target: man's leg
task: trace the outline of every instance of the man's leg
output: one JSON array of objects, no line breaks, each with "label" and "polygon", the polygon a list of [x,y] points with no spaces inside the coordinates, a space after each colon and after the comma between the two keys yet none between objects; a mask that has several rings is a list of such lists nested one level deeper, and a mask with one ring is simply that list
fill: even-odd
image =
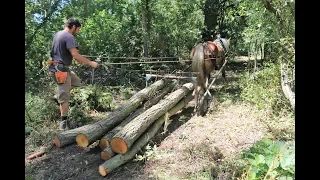
[{"label": "man's leg", "polygon": [[80,87],[81,85],[81,79],[72,71],[70,72],[71,76],[71,89],[75,87]]},{"label": "man's leg", "polygon": [[58,102],[60,105],[60,116],[61,114],[60,123],[60,129],[63,130],[67,127],[68,127],[68,120],[69,102],[70,98],[71,82],[71,77],[70,73],[68,73],[66,82],[63,84],[58,84],[58,89],[57,98]]},{"label": "man's leg", "polygon": [[69,102],[64,102],[60,104],[60,109],[61,117],[65,117],[68,116],[69,104]]},{"label": "man's leg", "polygon": [[[70,92],[73,88],[77,87],[80,87],[81,85],[81,79],[72,71],[70,73],[71,79],[70,88]],[[69,100],[68,103],[64,104],[61,104],[60,106],[60,110],[61,112],[63,116],[64,115],[66,114],[62,113],[63,112],[64,112],[68,113],[66,115],[68,115],[69,105]],[[76,124],[71,122],[68,122],[68,128],[71,129],[76,128]]]},{"label": "man's leg", "polygon": [[[81,86],[81,81],[79,77],[73,72],[71,71],[68,75],[66,82],[63,84],[58,84],[58,92],[54,97],[59,105],[60,107],[60,113],[61,117],[60,122],[60,129],[65,129],[69,123],[67,122],[68,120],[69,104],[70,96],[70,92],[74,87],[78,87]],[[55,81],[56,81],[54,75],[52,75]]]}]

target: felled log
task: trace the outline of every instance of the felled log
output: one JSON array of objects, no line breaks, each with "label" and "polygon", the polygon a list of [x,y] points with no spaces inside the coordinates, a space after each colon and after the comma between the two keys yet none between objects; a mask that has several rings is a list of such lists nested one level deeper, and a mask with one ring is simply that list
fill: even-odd
[{"label": "felled log", "polygon": [[186,104],[194,98],[190,92],[187,97],[183,99],[175,106],[168,111],[167,114],[163,115],[152,124],[149,129],[140,136],[130,149],[124,154],[118,154],[113,157],[109,158],[109,159],[99,166],[99,173],[103,176],[105,176],[113,170],[118,167],[132,159],[150,140],[152,138],[153,138],[167,118],[173,115],[180,110],[184,108]]},{"label": "felled log", "polygon": [[116,155],[116,153],[112,151],[111,147],[109,146],[105,148],[104,148],[101,153],[101,159],[106,160],[107,160]]},{"label": "felled log", "polygon": [[86,125],[75,129],[65,131],[61,133],[54,136],[54,142],[57,147],[62,147],[76,142],[76,138],[79,134],[83,133],[78,139],[79,143],[81,147],[85,147],[95,140],[101,138],[104,132],[111,129],[117,125],[127,116],[140,105],[140,103],[152,95],[154,91],[157,91],[163,88],[169,81],[160,80],[141,90],[130,98],[128,102],[118,108],[104,119],[97,122],[93,124]]},{"label": "felled log", "polygon": [[173,80],[169,85],[162,89],[156,94],[155,93],[155,97],[151,97],[144,103],[143,107],[140,108],[135,111],[127,117],[126,117],[124,121],[120,122],[122,123],[120,124],[114,128],[102,137],[99,142],[99,147],[102,149],[104,149],[109,146],[109,143],[112,137],[118,132],[129,122],[142,113],[152,106],[160,101],[161,99],[175,88],[177,84],[177,80]]},{"label": "felled log", "polygon": [[89,123],[88,125],[87,125],[77,128],[65,131],[61,133],[54,136],[54,144],[58,147],[63,147],[70,144],[74,143],[77,135],[81,132],[86,130],[90,125]]},{"label": "felled log", "polygon": [[122,154],[127,152],[135,141],[139,138],[140,135],[144,133],[149,126],[156,120],[177,104],[180,100],[186,96],[189,92],[193,90],[193,83],[185,83],[182,87],[171,93],[166,98],[162,100],[157,104],[153,106],[143,113],[131,121],[122,128],[122,130],[115,134],[110,143],[112,150],[117,153]]},{"label": "felled log", "polygon": [[89,126],[83,131],[79,133],[76,137],[76,141],[79,146],[82,147],[86,147],[95,141],[99,139],[108,131],[112,129],[118,125],[131,113],[138,107],[140,106],[143,101],[147,99],[151,96],[157,91],[161,89],[171,81],[165,80],[160,80],[143,89],[134,95],[123,105],[110,114],[106,118],[95,123]]}]

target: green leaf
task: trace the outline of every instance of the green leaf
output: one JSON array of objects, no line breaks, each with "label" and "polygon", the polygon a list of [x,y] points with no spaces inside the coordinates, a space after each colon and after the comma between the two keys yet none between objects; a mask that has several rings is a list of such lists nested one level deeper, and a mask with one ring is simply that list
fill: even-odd
[{"label": "green leaf", "polygon": [[277,160],[275,155],[268,155],[265,157],[265,161],[269,168],[273,168],[274,169],[278,167],[279,165],[279,161]]},{"label": "green leaf", "polygon": [[254,156],[254,159],[248,159],[249,163],[252,165],[257,166],[262,163],[265,163],[265,159],[263,155],[259,154],[257,155],[256,153]]},{"label": "green leaf", "polygon": [[281,168],[290,172],[290,173],[294,173],[295,165],[295,154],[294,147],[290,146],[292,147],[288,147],[283,153],[280,159],[280,164]]}]

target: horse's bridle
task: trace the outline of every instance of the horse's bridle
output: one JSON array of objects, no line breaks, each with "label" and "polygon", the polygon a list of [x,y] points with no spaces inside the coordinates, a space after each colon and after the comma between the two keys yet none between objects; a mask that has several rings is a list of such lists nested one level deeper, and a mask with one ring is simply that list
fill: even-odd
[{"label": "horse's bridle", "polygon": [[223,51],[224,55],[222,56],[226,57],[228,53],[228,51],[226,51],[226,49],[222,40],[220,39],[222,38],[218,38],[218,39],[214,41],[214,42],[218,40],[219,42],[219,44],[221,44]]},{"label": "horse's bridle", "polygon": [[219,40],[223,48],[224,52],[224,56],[227,56],[228,51],[226,51],[226,49],[222,40],[221,39],[220,37]]}]

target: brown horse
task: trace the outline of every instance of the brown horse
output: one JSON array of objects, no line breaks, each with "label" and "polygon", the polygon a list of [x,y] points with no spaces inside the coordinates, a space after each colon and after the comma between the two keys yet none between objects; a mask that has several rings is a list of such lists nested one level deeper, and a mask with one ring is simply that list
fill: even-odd
[{"label": "brown horse", "polygon": [[[214,70],[218,70],[221,68],[225,61],[226,56],[229,50],[230,39],[220,38],[213,41],[209,41],[202,43],[197,44],[192,50],[190,54],[190,57],[192,61],[192,72],[198,72],[194,90],[193,94],[194,94],[196,102],[194,111],[199,115],[203,116],[208,105],[205,99],[204,94],[208,87],[208,82],[210,78],[210,73]],[[222,71],[223,78],[225,78],[225,67]]]}]

